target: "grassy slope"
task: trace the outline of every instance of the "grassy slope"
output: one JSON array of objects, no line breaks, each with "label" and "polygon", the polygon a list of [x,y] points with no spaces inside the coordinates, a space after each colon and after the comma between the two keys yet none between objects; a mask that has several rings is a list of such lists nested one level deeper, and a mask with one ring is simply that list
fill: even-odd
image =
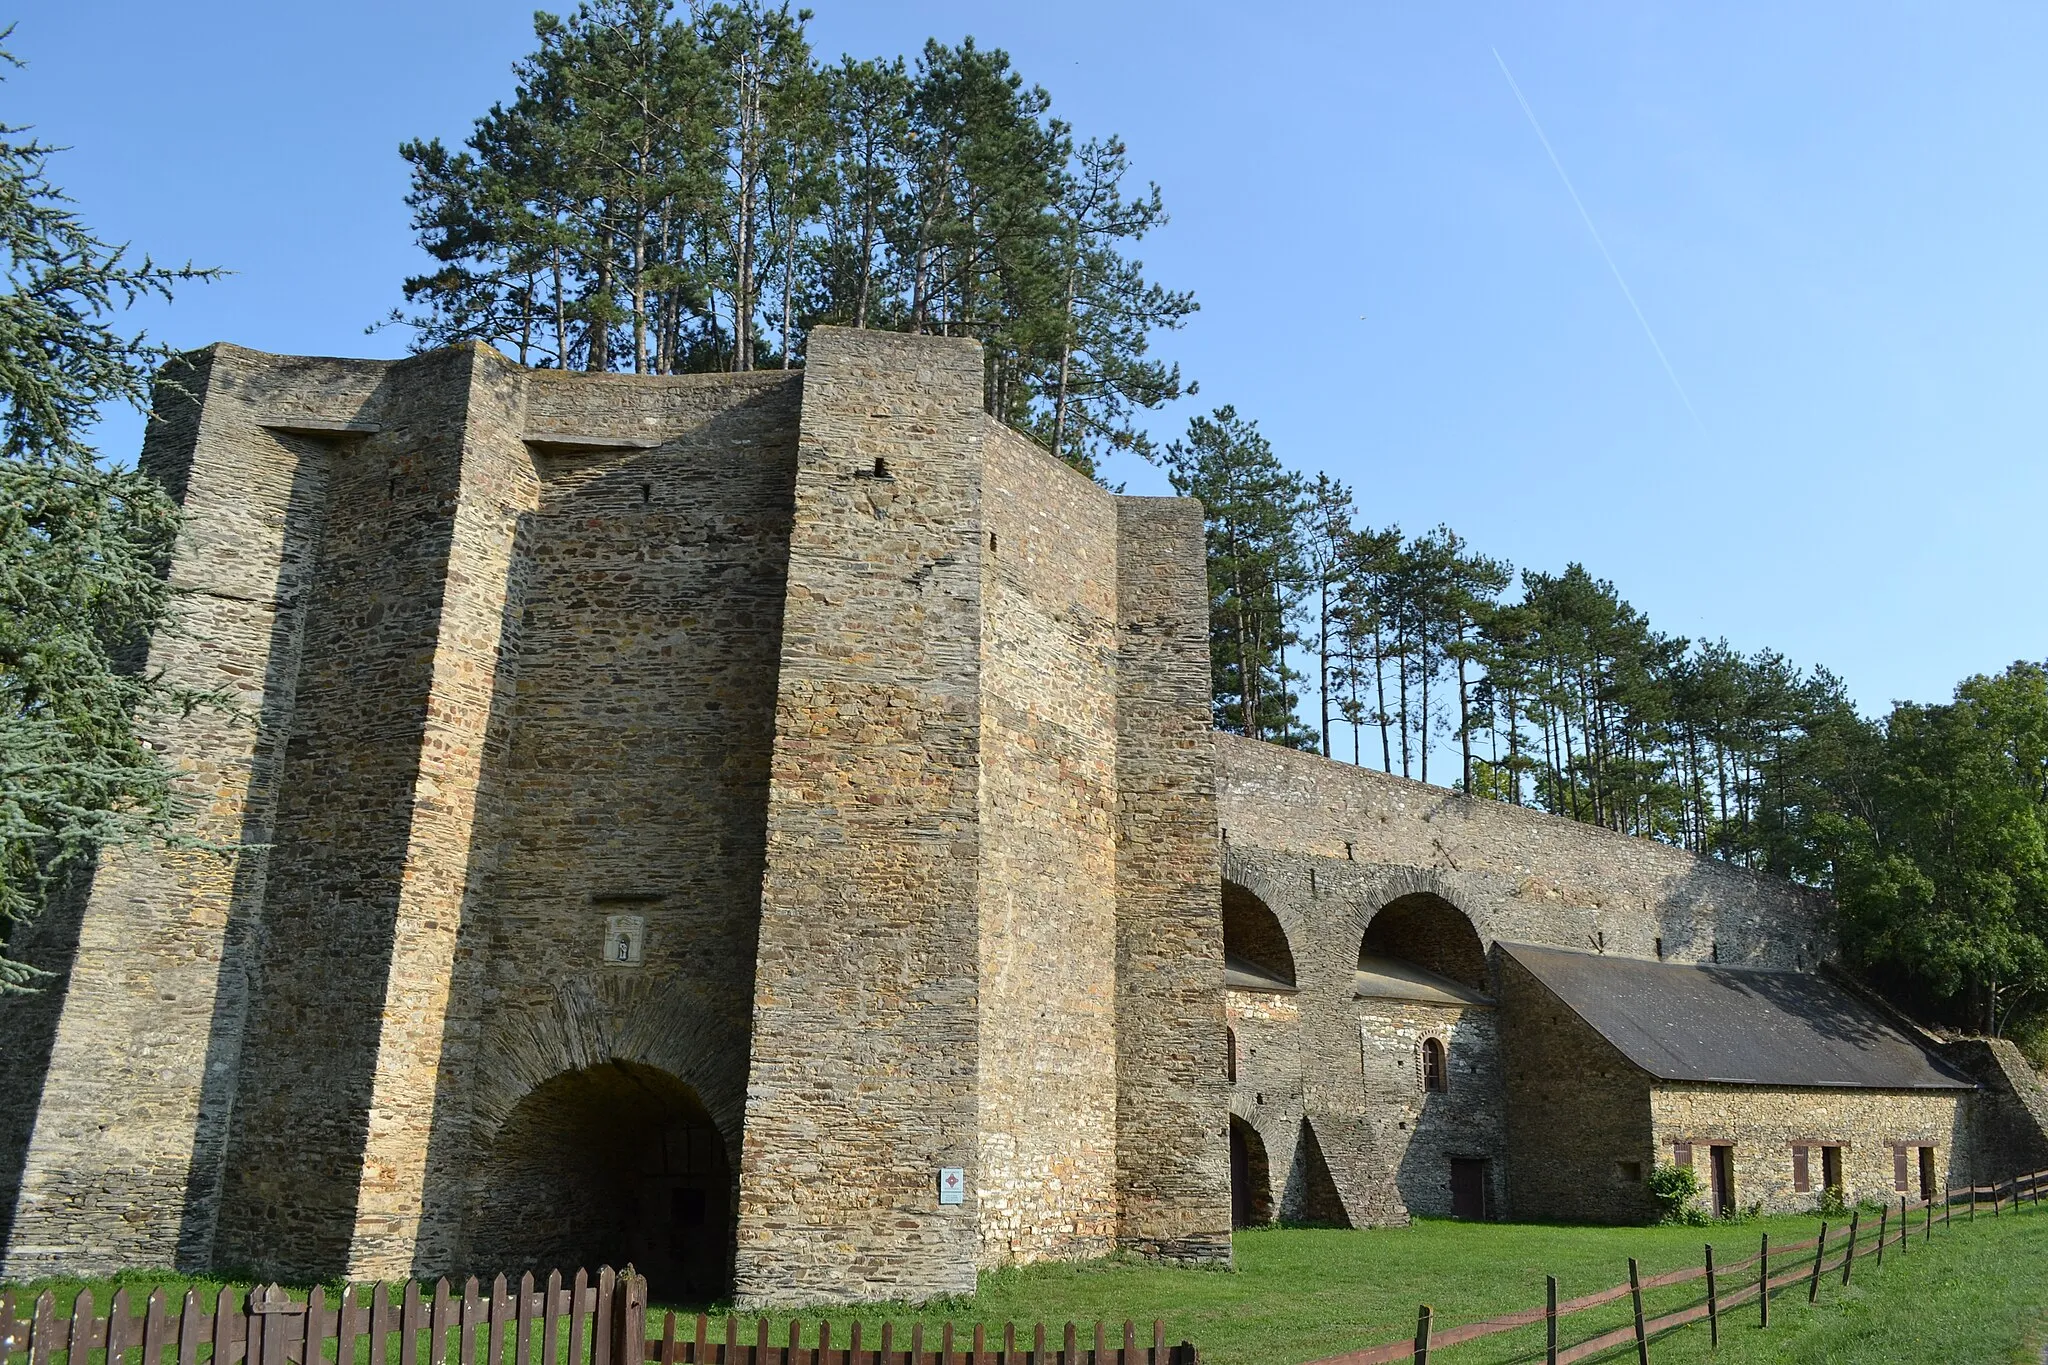
[{"label": "grassy slope", "polygon": [[[1140,1318],[1143,1341],[1153,1317],[1165,1318],[1170,1340],[1193,1339],[1213,1365],[1291,1365],[1412,1333],[1416,1305],[1427,1300],[1445,1325],[1541,1304],[1544,1273],[1556,1274],[1564,1298],[1625,1280],[1627,1256],[1638,1256],[1645,1275],[1697,1263],[1703,1239],[1712,1239],[1724,1261],[1751,1255],[1762,1230],[1783,1244],[1813,1235],[1814,1221],[1799,1217],[1712,1229],[1577,1228],[1425,1222],[1401,1230],[1261,1230],[1240,1234],[1238,1271],[1175,1270],[1126,1261],[1042,1266],[987,1275],[974,1298],[887,1312],[907,1346],[909,1321],[1047,1321],[1054,1340],[1064,1320]],[[1658,1365],[1698,1361],[1899,1362],[2039,1360],[2020,1353],[2048,1320],[2048,1211],[1937,1230],[1932,1245],[1916,1240],[1903,1260],[1891,1249],[1882,1270],[1860,1261],[1855,1284],[1845,1290],[1831,1277],[1815,1310],[1806,1308],[1804,1286],[1779,1292],[1768,1331],[1757,1330],[1754,1305],[1731,1311],[1719,1354],[1709,1354],[1704,1326],[1683,1328],[1652,1347]],[[1541,1326],[1445,1352],[1446,1365],[1541,1358]],[[1567,1342],[1628,1320],[1625,1301],[1571,1319]],[[1651,1297],[1650,1312],[1677,1305],[1698,1289],[1689,1285]],[[861,1314],[873,1345],[884,1309]],[[78,1284],[52,1282],[65,1309]],[[167,1282],[164,1276],[130,1276],[130,1286]],[[786,1342],[786,1318],[777,1318],[772,1339]],[[845,1315],[834,1314],[835,1339],[843,1343]],[[101,1304],[109,1291],[104,1281],[93,1284]]]}]

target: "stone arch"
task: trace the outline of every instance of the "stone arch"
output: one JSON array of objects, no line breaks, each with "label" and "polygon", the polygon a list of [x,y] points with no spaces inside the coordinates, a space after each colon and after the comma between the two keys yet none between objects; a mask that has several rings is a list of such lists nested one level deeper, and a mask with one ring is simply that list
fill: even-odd
[{"label": "stone arch", "polygon": [[1483,991],[1489,988],[1490,978],[1484,942],[1470,916],[1436,887],[1404,890],[1380,903],[1361,928],[1360,961],[1369,956],[1400,959],[1461,984]]},{"label": "stone arch", "polygon": [[1273,1220],[1274,1208],[1269,1157],[1264,1140],[1251,1122],[1233,1113],[1229,1119],[1232,1224],[1234,1228],[1268,1224]]},{"label": "stone arch", "polygon": [[670,1074],[690,1087],[718,1126],[730,1152],[738,1152],[743,1131],[748,1042],[744,1032],[729,1025],[692,990],[641,975],[608,973],[562,979],[545,1001],[498,1018],[480,1055],[470,1109],[471,1134],[477,1150],[487,1150],[516,1106],[539,1085],[564,1072],[585,1070],[609,1062],[638,1063]]},{"label": "stone arch", "polygon": [[1297,984],[1295,960],[1289,934],[1270,901],[1240,881],[1227,878],[1222,882],[1221,895],[1225,963],[1237,960],[1291,987]]},{"label": "stone arch", "polygon": [[559,1073],[530,1090],[505,1117],[473,1178],[468,1224],[472,1259],[480,1266],[509,1273],[632,1263],[647,1276],[654,1296],[675,1303],[711,1302],[730,1294],[735,1240],[735,1155],[695,1091],[665,1070],[629,1061],[610,1061]]}]

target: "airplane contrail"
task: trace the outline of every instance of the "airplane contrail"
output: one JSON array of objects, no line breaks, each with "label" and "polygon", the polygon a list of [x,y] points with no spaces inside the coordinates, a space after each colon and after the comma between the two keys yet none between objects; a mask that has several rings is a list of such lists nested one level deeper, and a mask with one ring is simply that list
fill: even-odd
[{"label": "airplane contrail", "polygon": [[1679,396],[1697,423],[1704,429],[1704,423],[1680,381],[1639,305],[1617,266],[1521,89],[1496,48],[1490,48],[1511,89],[1569,194],[1583,222],[1596,244]]}]

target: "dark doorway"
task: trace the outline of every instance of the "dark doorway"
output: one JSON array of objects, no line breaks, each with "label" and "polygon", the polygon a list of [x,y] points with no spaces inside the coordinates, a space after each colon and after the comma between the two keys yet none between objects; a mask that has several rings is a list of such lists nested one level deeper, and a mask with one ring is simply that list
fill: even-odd
[{"label": "dark doorway", "polygon": [[1465,1158],[1451,1158],[1450,1165],[1452,1216],[1460,1220],[1483,1221],[1488,1217],[1487,1181],[1488,1163],[1485,1159]]},{"label": "dark doorway", "polygon": [[1920,1198],[1924,1201],[1931,1201],[1936,1191],[1935,1148],[1928,1146],[1918,1148],[1918,1169]]},{"label": "dark doorway", "polygon": [[616,1062],[556,1076],[529,1093],[503,1124],[479,1178],[471,1222],[471,1269],[484,1274],[633,1265],[647,1277],[654,1299],[681,1304],[710,1303],[730,1293],[734,1236],[733,1179],[725,1142],[693,1090],[664,1071],[634,1063]]},{"label": "dark doorway", "polygon": [[1724,1217],[1732,1215],[1735,1210],[1733,1147],[1729,1145],[1714,1145],[1709,1148],[1710,1158],[1710,1176],[1712,1207],[1716,1216]]},{"label": "dark doorway", "polygon": [[1273,1221],[1269,1164],[1265,1147],[1256,1129],[1233,1115],[1230,1125],[1232,1226],[1239,1227],[1262,1225]]},{"label": "dark doorway", "polygon": [[1844,1192],[1842,1169],[1842,1148],[1838,1146],[1825,1146],[1821,1148],[1822,1164],[1822,1190],[1834,1190],[1840,1197]]}]

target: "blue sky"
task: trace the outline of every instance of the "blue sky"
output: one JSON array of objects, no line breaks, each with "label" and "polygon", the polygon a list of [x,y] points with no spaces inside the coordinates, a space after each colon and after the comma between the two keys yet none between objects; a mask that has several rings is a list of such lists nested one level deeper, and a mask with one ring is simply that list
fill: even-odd
[{"label": "blue sky", "polygon": [[[1256,418],[1289,463],[1346,478],[1370,520],[1420,530],[1441,521],[1519,568],[1585,562],[1668,632],[1775,649],[1841,673],[1864,708],[1945,696],[1960,676],[2048,654],[2043,364],[2048,358],[2047,8],[2017,5],[1301,4],[966,4],[817,0],[812,35],[821,55],[913,53],[927,35],[1004,47],[1081,134],[1122,133],[1142,174],[1161,183],[1173,221],[1141,250],[1157,279],[1196,291],[1203,312],[1160,346],[1201,383],[1201,397],[1155,419],[1167,435],[1196,407],[1228,402]],[[530,5],[469,2],[154,5],[32,0],[11,42],[30,65],[0,89],[0,116],[72,146],[56,173],[104,234],[238,272],[146,320],[180,346],[222,339],[285,353],[398,354],[403,333],[364,334],[420,262],[405,223],[402,138],[463,135],[531,43]],[[1511,68],[1676,374],[1665,371],[1496,63]],[[109,452],[132,452],[140,424],[121,415],[102,429]],[[1111,469],[1135,491],[1164,489],[1156,470]]]}]

